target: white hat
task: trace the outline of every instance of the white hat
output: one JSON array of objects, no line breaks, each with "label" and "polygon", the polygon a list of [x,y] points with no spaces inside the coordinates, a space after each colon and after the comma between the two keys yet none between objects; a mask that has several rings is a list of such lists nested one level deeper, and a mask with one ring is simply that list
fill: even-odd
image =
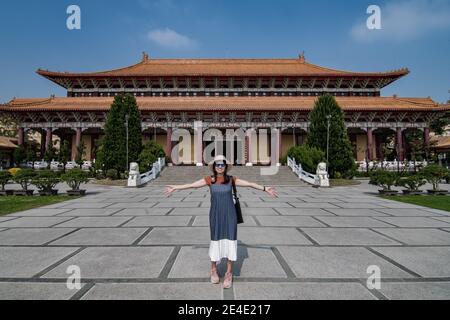
[{"label": "white hat", "polygon": [[214,160],[209,163],[209,167],[214,173],[214,169],[213,167],[216,162],[224,162],[226,163],[228,167],[227,171],[230,171],[233,167],[232,163],[226,159],[223,155],[219,155],[214,158]]}]

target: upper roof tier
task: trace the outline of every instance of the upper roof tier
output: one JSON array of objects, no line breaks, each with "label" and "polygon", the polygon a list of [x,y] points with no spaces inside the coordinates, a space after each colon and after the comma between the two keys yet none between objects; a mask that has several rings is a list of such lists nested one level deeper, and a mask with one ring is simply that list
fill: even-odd
[{"label": "upper roof tier", "polygon": [[[219,97],[137,97],[137,103],[141,111],[163,112],[172,111],[185,111],[189,112],[208,111],[295,111],[303,111],[308,112],[312,110],[317,97],[231,97],[227,98]],[[408,112],[412,111],[425,112],[446,111],[450,110],[450,105],[440,105],[430,98],[371,97],[336,97],[337,101],[344,111],[381,112],[387,111],[402,112]],[[76,98],[62,98],[52,97],[45,99],[41,98],[33,99],[15,99],[6,104],[0,106],[0,111],[13,112],[52,112],[77,111],[81,112],[96,111],[108,111],[113,103],[114,97]]]},{"label": "upper roof tier", "polygon": [[319,66],[306,62],[303,54],[296,59],[150,59],[148,55],[144,54],[142,61],[134,65],[127,67],[108,71],[85,73],[56,72],[39,69],[37,73],[51,80],[58,78],[98,78],[121,77],[136,77],[140,78],[151,77],[332,77],[358,77],[371,78],[375,77],[392,78],[399,78],[409,73],[409,70],[405,68],[397,70],[385,72],[364,73],[336,70]]}]

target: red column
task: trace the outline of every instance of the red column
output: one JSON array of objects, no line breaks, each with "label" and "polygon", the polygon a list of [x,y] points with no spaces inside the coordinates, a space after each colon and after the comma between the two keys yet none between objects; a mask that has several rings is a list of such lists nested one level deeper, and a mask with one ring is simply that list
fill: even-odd
[{"label": "red column", "polygon": [[41,133],[40,150],[41,156],[43,159],[43,156],[47,149],[46,148],[46,136],[45,136],[43,131],[39,132]]},{"label": "red column", "polygon": [[404,154],[403,139],[402,128],[397,128],[396,142],[397,146],[397,150],[398,160],[400,161],[404,161]]},{"label": "red column", "polygon": [[424,128],[424,142],[426,147],[429,147],[430,143],[430,128]]},{"label": "red column", "polygon": [[52,130],[51,128],[47,128],[46,133],[45,150],[48,151],[52,146]]},{"label": "red column", "polygon": [[82,128],[81,130],[81,128],[77,128],[76,131],[76,147],[79,147],[81,143]]},{"label": "red column", "polygon": [[24,128],[19,128],[18,131],[18,143],[19,145],[23,145],[24,143]]},{"label": "red column", "polygon": [[171,157],[172,147],[172,128],[167,128],[167,134],[166,145],[166,149],[165,151],[167,156]]},{"label": "red column", "polygon": [[371,128],[367,128],[367,150],[368,148],[367,156],[369,161],[371,161],[374,159],[373,154],[373,129]]}]

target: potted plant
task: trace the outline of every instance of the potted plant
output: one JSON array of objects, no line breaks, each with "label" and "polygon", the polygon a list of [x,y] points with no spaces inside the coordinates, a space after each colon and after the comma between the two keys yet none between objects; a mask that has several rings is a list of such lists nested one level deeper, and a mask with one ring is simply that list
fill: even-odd
[{"label": "potted plant", "polygon": [[448,191],[439,189],[439,185],[441,181],[442,180],[446,178],[449,174],[449,170],[446,168],[436,164],[432,165],[430,165],[422,169],[421,173],[425,178],[432,186],[432,190],[427,190],[428,193],[434,195],[444,195],[448,194]]},{"label": "potted plant", "polygon": [[12,174],[8,171],[0,171],[0,186],[1,184],[0,196],[9,196],[13,194],[13,191],[11,190],[5,190],[5,187],[12,178]]},{"label": "potted plant", "polygon": [[383,188],[381,189],[383,190],[379,190],[380,195],[395,195],[399,192],[391,189],[395,184],[396,186],[397,178],[397,173],[383,170],[376,170],[378,171],[373,171],[370,175],[370,179],[369,184],[375,185]]},{"label": "potted plant", "polygon": [[80,190],[80,185],[88,182],[88,173],[83,171],[80,169],[76,168],[71,170],[67,172],[61,176],[61,180],[67,183],[68,186],[72,188],[72,189],[67,191],[68,196],[80,196],[85,195],[86,191],[87,190]]},{"label": "potted plant", "polygon": [[39,194],[42,196],[46,196],[57,195],[59,191],[54,189],[57,184],[58,184],[60,180],[55,172],[54,172],[50,170],[45,170],[37,172],[36,176],[32,179],[32,184],[36,186],[39,190]]},{"label": "potted plant", "polygon": [[423,193],[423,191],[418,189],[422,186],[425,185],[427,181],[426,180],[422,175],[418,174],[416,175],[411,175],[404,177],[399,178],[397,182],[397,186],[405,187],[407,189],[403,190],[402,189],[404,195],[419,195]]},{"label": "potted plant", "polygon": [[23,190],[16,190],[14,191],[14,195],[19,196],[32,196],[34,192],[34,190],[28,190],[29,185],[30,185],[32,180],[35,176],[35,172],[31,169],[24,169],[19,171],[13,176],[13,180],[17,183],[21,185],[22,189]]}]

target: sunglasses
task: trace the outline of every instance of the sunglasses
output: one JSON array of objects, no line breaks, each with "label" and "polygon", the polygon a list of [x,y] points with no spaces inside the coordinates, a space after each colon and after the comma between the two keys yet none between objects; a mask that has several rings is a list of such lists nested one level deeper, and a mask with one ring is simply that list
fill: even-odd
[{"label": "sunglasses", "polygon": [[218,168],[225,168],[226,166],[226,164],[215,164],[215,167]]}]

